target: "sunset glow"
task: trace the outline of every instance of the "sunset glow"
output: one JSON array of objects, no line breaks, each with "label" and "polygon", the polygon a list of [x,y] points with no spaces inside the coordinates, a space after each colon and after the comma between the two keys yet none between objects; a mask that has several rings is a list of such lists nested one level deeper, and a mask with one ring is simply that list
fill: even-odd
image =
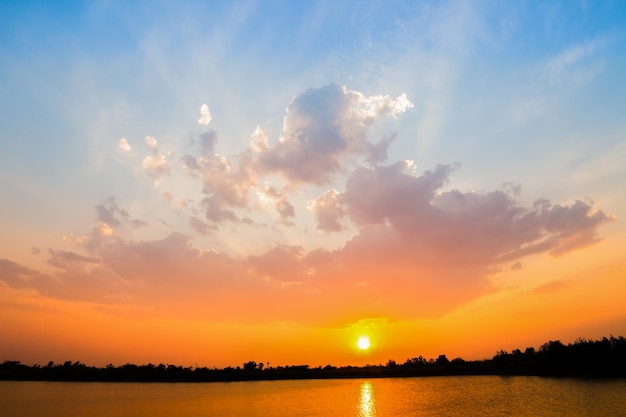
[{"label": "sunset glow", "polygon": [[2,2],[0,13],[0,360],[18,360],[28,364],[73,361],[96,365],[160,363],[214,367],[241,366],[247,360],[278,365],[307,364],[311,366],[380,364],[421,356],[475,359],[490,358],[501,349],[537,347],[546,341],[626,335],[626,119],[626,3],[436,1],[378,2],[33,2]]}]

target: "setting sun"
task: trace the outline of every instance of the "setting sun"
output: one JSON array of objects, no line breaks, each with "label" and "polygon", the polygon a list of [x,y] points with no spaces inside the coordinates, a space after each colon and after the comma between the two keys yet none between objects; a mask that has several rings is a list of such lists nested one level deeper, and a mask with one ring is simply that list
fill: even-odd
[{"label": "setting sun", "polygon": [[369,349],[370,345],[370,341],[369,337],[365,336],[360,336],[358,340],[357,341],[357,347],[362,350],[366,350]]}]

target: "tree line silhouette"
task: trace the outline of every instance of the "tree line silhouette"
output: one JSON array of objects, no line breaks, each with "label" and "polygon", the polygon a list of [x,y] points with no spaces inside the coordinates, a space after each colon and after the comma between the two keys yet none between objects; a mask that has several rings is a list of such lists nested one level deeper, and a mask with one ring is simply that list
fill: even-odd
[{"label": "tree line silhouette", "polygon": [[612,337],[599,340],[578,339],[573,343],[565,345],[558,340],[545,343],[538,350],[528,346],[524,351],[516,349],[511,352],[500,351],[491,359],[468,361],[461,358],[449,359],[444,355],[429,359],[420,356],[407,359],[403,364],[390,359],[386,364],[336,367],[330,365],[312,368],[308,365],[296,365],[271,367],[268,363],[252,361],[245,362],[242,366],[221,368],[189,367],[159,364],[136,365],[128,364],[117,366],[110,364],[104,367],[88,366],[80,362],[67,361],[61,364],[50,362],[46,366],[35,365],[29,366],[17,361],[8,360],[0,364],[0,380],[84,381],[182,382],[238,381],[255,380],[394,377],[460,375],[512,375],[599,378],[626,378],[626,339],[622,336]]}]

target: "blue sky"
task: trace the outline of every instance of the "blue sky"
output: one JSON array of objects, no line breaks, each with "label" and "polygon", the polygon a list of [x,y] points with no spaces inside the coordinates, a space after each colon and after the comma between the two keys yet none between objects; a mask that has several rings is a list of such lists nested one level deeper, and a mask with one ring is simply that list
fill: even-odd
[{"label": "blue sky", "polygon": [[[524,278],[515,278],[493,259],[507,258],[494,246],[482,262],[465,271],[430,269],[460,288],[455,296],[443,296],[433,283],[433,297],[447,307],[411,311],[373,308],[360,319],[445,316],[476,300],[524,299],[512,293],[569,281],[572,274],[609,269],[623,271],[626,159],[626,3],[618,1],[576,2],[402,1],[306,2],[288,1],[164,2],[159,1],[1,2],[0,7],[0,226],[0,258],[67,285],[62,289],[21,283],[43,297],[96,302],[70,285],[67,274],[79,266],[109,282],[134,275],[112,260],[112,254],[164,245],[192,264],[185,249],[216,254],[248,266],[263,279],[289,287],[307,281],[283,277],[272,265],[295,265],[328,250],[345,261],[375,240],[393,247],[404,238],[380,231],[397,221],[412,225],[425,212],[402,212],[414,202],[406,196],[428,182],[450,218],[439,227],[460,233],[449,246],[475,250],[462,233],[488,236],[493,225],[451,228],[456,218],[482,225],[505,193],[512,211],[537,210],[536,200],[545,199],[553,212],[563,208],[560,220],[517,241],[520,250],[532,246],[537,235],[545,238],[545,249],[514,264]],[[466,218],[458,212],[452,196],[487,206]],[[155,308],[158,297],[145,299],[129,290],[128,305]],[[576,247],[583,252],[567,256],[572,266],[546,259]],[[626,317],[626,311],[615,307],[597,320]],[[211,115],[210,123],[198,123],[203,103]],[[611,288],[624,289],[614,273],[606,275]],[[449,277],[458,274],[471,276],[464,285]],[[573,295],[560,301],[574,305],[581,300]],[[313,266],[302,269],[304,275],[315,273]],[[368,193],[382,201],[366,202]]]},{"label": "blue sky", "polygon": [[[589,136],[606,148],[616,141],[597,128],[614,124],[619,117],[625,86],[617,81],[624,68],[623,6],[620,2],[476,3],[418,2],[299,3],[295,2],[185,2],[175,5],[168,2],[3,2],[2,77],[8,81],[3,89],[4,136],[21,136],[21,140],[8,141],[21,157],[32,159],[34,148],[57,158],[37,158],[38,163],[50,168],[80,163],[85,150],[101,151],[94,143],[106,141],[106,136],[130,136],[129,129],[158,131],[172,128],[203,101],[208,103],[227,145],[246,138],[255,125],[269,121],[279,127],[285,105],[293,96],[307,88],[335,83],[371,94],[398,94],[405,91],[417,104],[412,116],[400,122],[407,133],[398,136],[420,162],[470,162],[472,154],[493,155],[495,159],[535,154],[534,142],[563,141],[564,131]],[[94,127],[109,121],[128,124],[128,128]],[[34,113],[41,124],[26,123]],[[71,147],[54,147],[60,140]]]}]

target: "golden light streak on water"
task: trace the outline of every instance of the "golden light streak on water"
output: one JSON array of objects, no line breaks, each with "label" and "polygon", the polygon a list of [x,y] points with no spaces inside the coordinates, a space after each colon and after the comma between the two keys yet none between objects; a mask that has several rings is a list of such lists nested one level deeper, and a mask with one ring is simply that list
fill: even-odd
[{"label": "golden light streak on water", "polygon": [[369,382],[362,382],[360,389],[359,415],[359,417],[371,417],[376,416],[376,411],[375,402],[372,384]]}]

